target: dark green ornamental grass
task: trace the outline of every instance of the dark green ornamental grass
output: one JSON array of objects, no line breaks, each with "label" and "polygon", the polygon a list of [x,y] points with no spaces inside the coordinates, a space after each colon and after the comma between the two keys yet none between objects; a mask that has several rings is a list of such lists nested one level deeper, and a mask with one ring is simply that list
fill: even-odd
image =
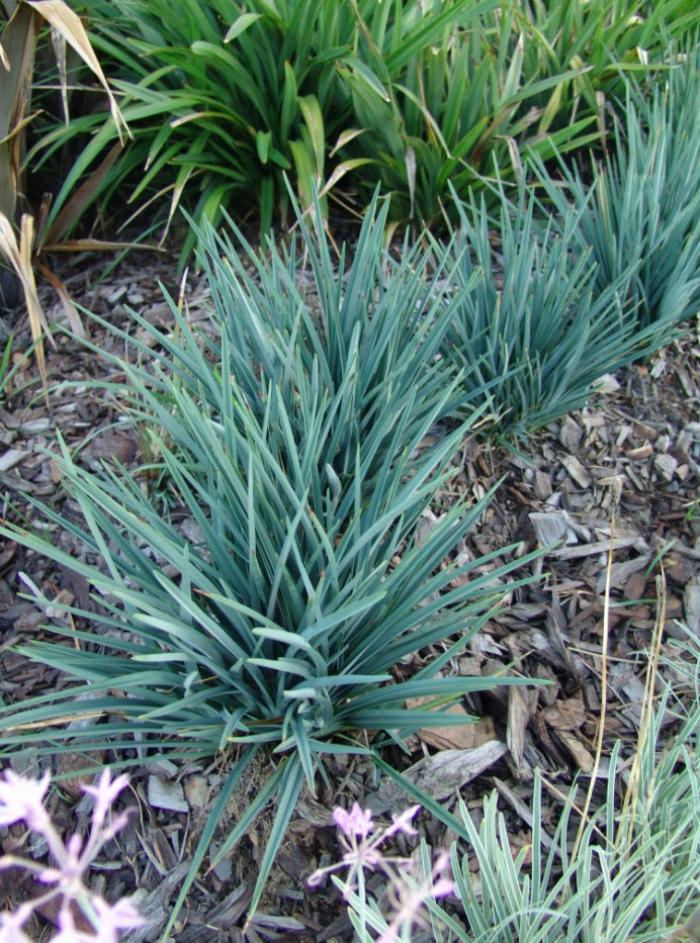
[{"label": "dark green ornamental grass", "polygon": [[[117,95],[134,140],[125,150],[115,146],[118,131],[108,117],[73,98],[70,124],[57,115],[28,157],[34,168],[47,170],[63,148],[70,147],[71,167],[60,182],[46,222],[50,228],[80,183],[90,179],[83,203],[96,201],[114,217],[124,213],[145,230],[157,220],[166,230],[181,205],[199,222],[220,222],[223,211],[258,222],[262,231],[293,220],[284,174],[305,209],[320,192],[324,210],[362,213],[378,184],[391,199],[391,222],[416,228],[439,225],[452,185],[463,199],[489,182],[497,166],[500,177],[516,177],[534,161],[601,145],[608,103],[624,91],[625,78],[652,75],[668,66],[670,43],[681,43],[700,26],[700,8],[694,0],[565,0],[555,4],[532,0],[248,0],[82,0],[74,5],[85,18],[93,45]],[[196,229],[186,231],[183,262],[197,243]],[[70,84],[81,86],[77,73]]]}]

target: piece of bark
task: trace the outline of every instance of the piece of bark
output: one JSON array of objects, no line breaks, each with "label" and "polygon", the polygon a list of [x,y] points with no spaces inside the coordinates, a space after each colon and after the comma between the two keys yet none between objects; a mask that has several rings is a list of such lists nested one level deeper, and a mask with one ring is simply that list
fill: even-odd
[{"label": "piece of bark", "polygon": [[577,542],[577,537],[570,525],[570,518],[566,511],[533,512],[529,515],[529,519],[534,529],[540,548],[560,543],[572,544]]},{"label": "piece of bark", "polygon": [[696,637],[700,637],[700,576],[696,576],[685,586],[684,597],[685,623],[687,627]]},{"label": "piece of bark", "polygon": [[664,479],[669,482],[674,478],[679,463],[675,457],[669,454],[666,453],[655,456],[654,465]]},{"label": "piece of bark", "polygon": [[564,730],[571,731],[577,730],[584,724],[587,714],[585,706],[581,698],[575,698],[561,699],[543,711],[543,715],[547,724],[558,731]]},{"label": "piece of bark", "polygon": [[[508,749],[505,743],[496,740],[492,740],[471,750],[446,750],[424,758],[403,772],[402,776],[435,799],[441,801],[445,800],[465,785],[482,774],[502,758]],[[396,810],[408,799],[405,791],[393,780],[385,779],[377,792],[366,796],[366,804],[374,813],[380,813],[389,809]]]},{"label": "piece of bark", "polygon": [[528,692],[522,688],[515,686],[508,688],[508,712],[506,740],[514,764],[516,777],[523,782],[532,779],[532,771],[524,756],[526,741],[526,732],[530,718],[530,702]]},{"label": "piece of bark", "polygon": [[574,482],[584,489],[588,489],[591,484],[591,478],[584,466],[575,456],[569,455],[560,457],[560,461]]},{"label": "piece of bark", "polygon": [[182,785],[177,782],[164,780],[161,776],[151,775],[148,779],[148,801],[151,807],[181,813],[189,813],[189,806],[185,798]]},{"label": "piece of bark", "polygon": [[589,544],[563,548],[549,551],[547,555],[565,560],[575,559],[606,552],[611,548],[615,550],[633,546],[638,546],[644,542],[638,537],[629,536],[631,537],[619,537],[615,538],[611,541],[607,540],[596,541]]},{"label": "piece of bark", "polygon": [[570,731],[558,729],[556,733],[558,738],[562,741],[568,751],[571,755],[578,768],[585,773],[589,773],[593,770],[594,764],[594,758],[578,737]]},{"label": "piece of bark", "polygon": [[[610,586],[613,588],[620,588],[628,582],[630,576],[647,567],[651,558],[650,554],[644,554],[630,560],[613,563],[610,569]],[[601,593],[605,590],[607,575],[606,568],[602,570],[596,586],[597,593]]]},{"label": "piece of bark", "polygon": [[562,445],[570,452],[576,452],[580,445],[583,437],[583,431],[581,428],[571,416],[566,416],[563,420],[559,435],[559,439]]}]

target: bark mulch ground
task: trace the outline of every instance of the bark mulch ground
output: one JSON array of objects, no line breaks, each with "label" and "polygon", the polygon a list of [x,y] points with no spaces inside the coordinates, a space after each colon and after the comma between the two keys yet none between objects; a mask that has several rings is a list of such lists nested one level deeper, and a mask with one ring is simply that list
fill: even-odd
[{"label": "bark mulch ground", "polygon": [[[488,444],[475,436],[464,443],[457,483],[424,518],[426,533],[459,490],[478,499],[497,484],[496,496],[461,551],[465,560],[498,551],[488,569],[539,548],[550,548],[516,576],[533,575],[532,583],[504,593],[504,605],[451,664],[450,672],[486,676],[507,671],[550,682],[547,687],[498,689],[456,707],[481,719],[463,727],[423,731],[409,743],[411,754],[386,753],[413,781],[453,809],[457,790],[477,819],[482,796],[496,787],[508,820],[514,852],[529,840],[528,809],[535,767],[541,769],[547,789],[545,827],[557,821],[563,793],[578,775],[585,786],[593,768],[602,697],[606,699],[604,755],[599,775],[603,795],[609,750],[615,739],[632,748],[637,738],[649,650],[657,620],[663,620],[662,654],[682,635],[679,621],[700,637],[700,339],[696,322],[685,337],[648,362],[610,376],[587,408],[547,427],[516,448]],[[310,891],[304,886],[308,874],[337,855],[331,808],[357,800],[381,815],[402,810],[411,801],[394,786],[376,780],[369,760],[338,756],[329,767],[331,786],[304,796],[276,866],[262,912],[244,936],[241,929],[269,823],[263,817],[232,857],[197,881],[175,931],[177,941],[252,940],[346,941],[352,936],[333,885]],[[118,403],[90,382],[120,379],[117,369],[69,337],[56,334],[56,349],[49,349],[50,409],[38,394],[33,360],[21,365],[0,403],[0,485],[4,495],[1,516],[39,521],[27,498],[71,512],[52,462],[57,430],[89,467],[111,458],[130,466],[140,462],[141,444],[122,422]],[[137,807],[126,830],[106,849],[92,875],[97,889],[110,899],[137,890],[150,924],[131,939],[156,940],[165,923],[223,772],[216,763],[196,768],[149,762],[132,771],[126,804]],[[7,541],[0,550],[0,698],[16,703],[62,682],[55,670],[30,663],[12,649],[17,643],[44,636],[45,609],[18,594],[40,590],[49,598],[89,606],[86,581]],[[170,314],[156,282],[161,281],[176,295],[179,281],[169,259],[133,255],[102,279],[99,266],[74,264],[63,274],[73,295],[85,307],[133,332],[126,307],[167,328]],[[80,777],[63,781],[52,800],[57,823],[71,830],[88,826],[89,804],[80,796]],[[7,908],[33,893],[31,881],[14,872],[0,872],[0,907]],[[41,858],[45,850],[19,827],[0,829],[0,849]],[[207,284],[191,276],[186,290],[191,318],[207,323]],[[234,821],[266,770],[259,769],[232,800],[225,820]],[[444,827],[424,813],[419,828],[435,848],[451,841]],[[123,343],[98,325],[84,321],[92,341],[117,355]],[[82,769],[85,758],[65,753],[55,759],[55,773]],[[606,689],[601,688],[604,618],[609,628]],[[410,673],[432,654],[424,651],[396,671]],[[52,539],[71,549],[71,537],[53,528]],[[672,668],[662,665],[659,673],[673,681]]]}]

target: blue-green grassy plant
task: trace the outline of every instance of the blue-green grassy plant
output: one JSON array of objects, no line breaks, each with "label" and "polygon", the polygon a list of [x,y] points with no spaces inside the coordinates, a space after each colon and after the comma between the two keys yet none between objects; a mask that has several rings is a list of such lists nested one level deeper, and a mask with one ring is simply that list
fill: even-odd
[{"label": "blue-green grassy plant", "polygon": [[682,321],[697,312],[700,306],[700,155],[700,46],[696,45],[683,54],[685,59],[649,91],[630,86],[610,141],[608,154],[596,169],[590,182],[572,165],[561,161],[555,175],[539,163],[535,181],[556,221],[566,219],[572,205],[579,212],[579,223],[572,233],[581,251],[588,252],[596,265],[595,284],[601,293],[623,282],[624,296],[636,310],[637,323],[642,329],[655,325],[660,334],[669,333]]},{"label": "blue-green grassy plant", "polygon": [[[312,265],[319,306],[304,299],[293,280],[294,259],[284,265],[276,254],[255,292],[232,261],[209,259],[222,330],[220,341],[199,341],[174,303],[175,330],[171,339],[141,320],[154,345],[143,342],[142,364],[124,364],[126,409],[148,440],[152,462],[142,473],[107,467],[97,474],[81,468],[65,447],[57,461],[66,488],[82,512],[83,523],[44,507],[43,516],[73,535],[85,552],[74,557],[30,530],[6,524],[0,531],[83,576],[96,594],[89,612],[65,606],[79,627],[53,623],[57,640],[20,647],[23,654],[61,669],[76,684],[0,710],[3,752],[114,751],[122,765],[139,764],[148,756],[166,755],[195,760],[216,755],[228,770],[170,920],[171,926],[201,863],[229,798],[256,758],[264,758],[270,776],[219,848],[215,861],[230,853],[262,808],[276,799],[275,821],[262,859],[251,905],[254,912],[304,781],[312,789],[328,754],[371,752],[366,738],[378,731],[396,742],[423,726],[456,723],[454,713],[405,707],[408,697],[426,697],[438,708],[463,694],[508,682],[506,678],[440,677],[441,671],[507,590],[497,582],[522,561],[477,573],[488,558],[458,565],[455,552],[485,506],[463,499],[446,508],[431,533],[417,541],[417,525],[457,470],[450,463],[470,425],[465,421],[425,448],[424,438],[451,406],[459,377],[435,379],[444,312],[431,296],[420,265],[411,282],[413,255],[380,277],[374,254],[387,261],[376,234],[383,229],[381,218],[363,229],[352,266],[338,274],[325,256]],[[442,653],[406,681],[394,682],[392,667],[441,639],[447,643]],[[311,258],[320,251],[307,229],[302,231]],[[100,724],[66,725],[70,719],[97,717]]]},{"label": "blue-green grassy plant", "polygon": [[[542,776],[536,771],[531,809],[532,841],[514,854],[505,816],[498,809],[498,794],[494,791],[484,799],[480,825],[460,798],[458,820],[452,825],[464,842],[452,846],[450,858],[455,894],[449,904],[430,895],[432,854],[424,841],[420,848],[421,881],[407,873],[398,899],[409,901],[419,893],[432,941],[446,943],[654,943],[693,938],[700,904],[700,752],[700,647],[689,631],[685,640],[666,656],[674,681],[662,680],[662,695],[650,711],[650,724],[642,727],[635,751],[625,760],[625,744],[615,744],[608,763],[606,796],[579,828],[580,784],[555,800],[562,803],[561,812],[550,834],[543,824]],[[388,930],[387,916],[366,893],[349,893],[350,916],[361,943],[370,943]],[[678,728],[671,733],[666,722],[675,713]],[[409,930],[400,939],[408,943],[415,938]]]},{"label": "blue-green grassy plant", "polygon": [[623,300],[625,289],[635,269],[618,272],[610,285],[598,286],[596,262],[590,249],[581,252],[577,236],[582,213],[570,207],[563,207],[561,217],[543,222],[538,212],[538,199],[521,186],[514,201],[501,183],[493,189],[497,208],[491,217],[484,200],[456,203],[459,222],[447,247],[432,239],[432,247],[438,262],[452,273],[451,290],[458,298],[442,350],[447,361],[467,370],[460,383],[473,405],[488,396],[490,411],[498,416],[498,432],[519,435],[585,404],[600,378],[657,346],[666,335],[653,326],[640,331],[633,302]]}]

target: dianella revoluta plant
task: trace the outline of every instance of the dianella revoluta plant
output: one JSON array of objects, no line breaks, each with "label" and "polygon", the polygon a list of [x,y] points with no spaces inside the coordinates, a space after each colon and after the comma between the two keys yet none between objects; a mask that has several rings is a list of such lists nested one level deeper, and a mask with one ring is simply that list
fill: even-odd
[{"label": "dianella revoluta plant", "polygon": [[[134,312],[133,316],[146,333],[148,344],[137,344],[129,334],[110,327],[150,365],[154,360],[174,372],[189,387],[195,387],[218,416],[221,410],[221,385],[210,364],[226,362],[258,420],[276,422],[276,406],[268,392],[271,385],[299,442],[307,435],[311,419],[303,409],[304,395],[337,399],[343,410],[333,419],[320,475],[334,474],[340,484],[355,474],[357,448],[373,458],[368,468],[379,468],[387,455],[411,463],[428,431],[448,432],[451,416],[468,414],[472,422],[482,421],[489,404],[488,386],[474,382],[468,389],[463,378],[473,367],[457,367],[440,353],[459,302],[449,289],[460,254],[456,248],[437,263],[420,242],[405,238],[386,252],[384,245],[389,205],[375,193],[352,249],[343,244],[337,253],[324,227],[319,203],[313,217],[305,216],[292,198],[297,215],[296,231],[284,242],[256,251],[232,222],[218,231],[206,224],[196,236],[202,248],[200,258],[210,289],[217,335],[196,333],[174,303],[169,300],[177,334],[158,330]],[[160,382],[148,365],[140,375],[154,389]],[[481,276],[478,271],[461,287],[470,292]],[[383,421],[391,414],[397,422]],[[171,388],[166,378],[163,392]]]},{"label": "dianella revoluta plant", "polygon": [[[301,383],[311,394],[324,389],[329,396],[343,395],[344,413],[338,417],[329,446],[334,470],[341,479],[354,474],[356,452],[361,442],[366,454],[374,453],[378,462],[386,452],[413,454],[432,422],[446,430],[446,419],[460,410],[476,420],[488,405],[488,392],[479,388],[483,400],[471,406],[473,398],[460,381],[459,370],[441,356],[441,348],[453,318],[457,300],[444,288],[452,280],[457,250],[436,265],[421,243],[405,238],[387,251],[383,249],[390,205],[375,194],[351,251],[344,245],[337,256],[323,229],[319,205],[312,223],[302,217],[297,207],[299,235],[279,248],[271,244],[268,252],[257,255],[233,226],[218,235],[211,226],[199,239],[207,251],[202,261],[208,276],[216,313],[234,373],[245,387],[253,406],[260,411],[263,401],[254,395],[260,380],[250,364],[263,364],[265,376],[273,380],[297,426],[294,434],[303,437],[308,424],[304,413],[293,408]],[[215,340],[208,354],[220,359],[222,348]],[[387,414],[400,418],[400,426],[382,421]],[[470,292],[480,276],[477,272],[464,289]]]},{"label": "dianella revoluta plant", "polygon": [[585,404],[598,379],[653,348],[658,338],[655,329],[639,331],[634,305],[625,299],[625,288],[635,270],[622,270],[611,283],[600,287],[596,280],[597,268],[591,250],[580,251],[578,232],[581,216],[574,208],[564,207],[558,220],[542,219],[536,197],[521,185],[512,199],[501,182],[494,190],[496,209],[491,215],[483,198],[464,203],[455,200],[459,222],[448,247],[433,239],[432,248],[437,260],[453,273],[450,288],[457,300],[443,346],[444,357],[458,367],[472,366],[460,382],[474,407],[474,397],[488,397],[491,412],[497,415],[499,430],[520,435]]},{"label": "dianella revoluta plant", "polygon": [[555,176],[540,165],[534,181],[542,187],[542,196],[557,219],[564,219],[572,206],[579,214],[579,222],[573,233],[580,250],[589,252],[596,265],[595,283],[601,292],[623,280],[623,297],[633,304],[640,329],[656,328],[662,341],[683,320],[696,313],[700,302],[700,191],[697,185],[700,171],[700,54],[697,46],[679,55],[681,60],[652,90],[629,87],[605,158],[597,166],[590,182],[572,166],[560,162]]},{"label": "dianella revoluta plant", "polygon": [[[422,288],[410,287],[411,260],[392,266],[377,237],[382,217],[363,228],[353,264],[338,272],[320,263],[312,280],[322,304],[303,298],[277,256],[260,282],[257,300],[231,265],[213,269],[221,313],[248,319],[247,327],[223,323],[220,340],[194,348],[195,336],[173,304],[182,345],[171,340],[146,368],[125,363],[128,412],[149,438],[151,461],[142,474],[105,466],[100,473],[86,471],[65,447],[58,461],[64,484],[82,512],[82,523],[43,506],[43,516],[71,533],[87,555],[72,556],[28,529],[7,524],[1,532],[82,575],[95,592],[91,609],[65,608],[78,625],[52,624],[56,640],[21,648],[31,658],[49,662],[76,680],[74,685],[1,710],[4,749],[46,752],[115,750],[128,765],[126,751],[195,759],[217,755],[228,770],[170,922],[183,902],[229,798],[251,765],[264,759],[269,778],[218,849],[216,861],[228,854],[268,802],[276,800],[276,813],[250,907],[254,911],[304,782],[312,789],[330,753],[370,753],[386,737],[398,742],[422,726],[456,723],[456,714],[429,708],[512,679],[441,676],[452,655],[461,649],[505,591],[501,577],[523,561],[479,571],[488,558],[460,564],[457,550],[485,505],[459,501],[443,509],[436,526],[417,540],[417,525],[458,469],[451,463],[470,423],[445,428],[430,447],[422,439],[447,413],[456,380],[435,384],[432,369],[441,362],[430,330],[443,327],[422,268],[413,273]],[[442,652],[407,680],[396,682],[391,671],[402,659],[443,639]],[[99,725],[59,725],[82,714],[101,717]],[[381,283],[370,257],[376,252],[388,267]],[[422,709],[406,708],[408,697],[428,697]],[[321,250],[306,229],[310,258]],[[151,327],[155,348],[167,338]],[[382,290],[394,303],[381,304]]]}]

